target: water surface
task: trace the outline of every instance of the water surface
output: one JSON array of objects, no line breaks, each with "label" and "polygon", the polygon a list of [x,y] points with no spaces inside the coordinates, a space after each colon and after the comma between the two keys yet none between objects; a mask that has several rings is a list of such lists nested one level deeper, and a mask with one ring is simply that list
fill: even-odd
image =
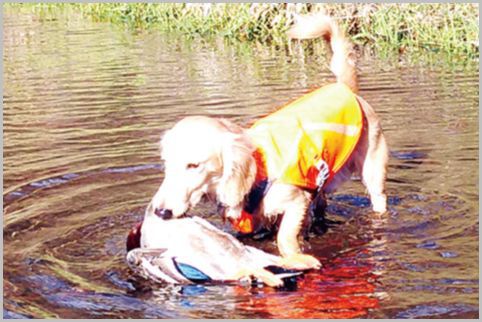
[{"label": "water surface", "polygon": [[[163,174],[158,155],[158,140],[162,132],[186,115],[208,115],[227,118],[243,125],[308,91],[332,80],[325,60],[317,56],[262,47],[249,49],[220,42],[189,41],[179,37],[152,32],[134,33],[110,25],[63,17],[44,19],[7,8],[4,18],[4,138],[3,227],[4,249],[4,317],[105,318],[109,317],[162,318],[308,318],[349,317],[428,318],[478,317],[478,68],[455,68],[442,65],[430,68],[381,61],[375,57],[363,57],[360,64],[361,95],[372,104],[380,116],[391,151],[387,188],[390,212],[382,217],[372,214],[363,186],[354,179],[329,198],[328,216],[335,222],[324,235],[311,238],[305,247],[322,261],[323,269],[308,274],[299,282],[296,290],[277,291],[265,287],[251,288],[228,286],[166,286],[143,283],[134,277],[124,262],[126,235],[131,226],[142,219],[144,208],[162,180]],[[226,229],[211,204],[196,207],[193,212]],[[277,251],[273,240],[251,243],[268,251]]]}]

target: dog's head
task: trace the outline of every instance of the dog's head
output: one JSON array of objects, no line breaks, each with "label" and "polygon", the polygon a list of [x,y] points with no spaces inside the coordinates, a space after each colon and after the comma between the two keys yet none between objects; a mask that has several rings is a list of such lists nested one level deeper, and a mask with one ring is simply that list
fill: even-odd
[{"label": "dog's head", "polygon": [[197,116],[192,116],[182,120],[164,134],[160,141],[161,157],[165,166],[165,178],[152,201],[155,210],[177,217],[181,216],[200,201],[203,196],[215,196],[218,201],[230,208],[241,209],[244,197],[249,191],[254,182],[256,171],[256,164],[252,154],[255,149],[242,128],[226,120]]}]

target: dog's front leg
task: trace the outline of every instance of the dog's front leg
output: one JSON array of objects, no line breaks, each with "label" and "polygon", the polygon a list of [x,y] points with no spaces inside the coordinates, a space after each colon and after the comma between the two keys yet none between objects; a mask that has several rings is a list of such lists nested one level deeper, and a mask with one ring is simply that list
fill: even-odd
[{"label": "dog's front leg", "polygon": [[282,257],[282,266],[294,269],[317,269],[321,267],[320,262],[315,257],[306,254],[302,254],[299,244],[298,238],[301,231],[306,211],[306,206],[303,213],[301,208],[290,207],[286,209],[281,222],[277,237],[278,248]]},{"label": "dog's front leg", "polygon": [[302,254],[298,239],[303,225],[307,219],[307,208],[311,199],[311,194],[301,189],[291,185],[279,184],[273,184],[265,198],[264,207],[266,216],[272,216],[278,214],[284,214],[278,231],[277,238],[278,248],[282,257],[280,265],[287,268],[298,269],[316,269],[321,267],[320,263],[315,257],[306,254]]}]

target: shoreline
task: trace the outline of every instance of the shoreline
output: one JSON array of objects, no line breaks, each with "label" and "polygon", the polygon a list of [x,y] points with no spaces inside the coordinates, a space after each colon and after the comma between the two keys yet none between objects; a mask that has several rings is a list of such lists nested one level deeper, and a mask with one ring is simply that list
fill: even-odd
[{"label": "shoreline", "polygon": [[477,62],[479,58],[479,47],[478,4],[323,4],[283,4],[277,3],[265,4],[261,3],[239,4],[200,4],[166,3],[162,4],[146,3],[92,3],[83,4],[73,3],[51,3],[31,4],[9,3],[5,8],[15,8],[42,16],[61,14],[68,15],[77,14],[85,18],[98,22],[108,22],[134,30],[155,30],[174,33],[191,38],[199,37],[208,39],[218,37],[230,42],[239,42],[256,43],[269,46],[285,46],[287,42],[286,32],[296,15],[323,10],[337,19],[347,35],[356,46],[385,57],[400,55],[427,56],[441,54],[449,59],[464,62]]}]

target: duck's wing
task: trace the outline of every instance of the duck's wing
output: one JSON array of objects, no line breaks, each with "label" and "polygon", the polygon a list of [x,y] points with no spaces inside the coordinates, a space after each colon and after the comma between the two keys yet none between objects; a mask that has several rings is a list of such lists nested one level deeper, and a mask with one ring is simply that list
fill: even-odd
[{"label": "duck's wing", "polygon": [[158,282],[165,282],[175,284],[189,283],[190,281],[178,270],[172,257],[166,249],[135,248],[127,253],[126,258],[129,267],[138,274],[148,279]]},{"label": "duck's wing", "polygon": [[274,274],[282,276],[281,278],[301,275],[302,271],[286,269],[280,266],[279,263],[281,259],[279,256],[268,253],[260,249],[250,246],[245,245],[233,236],[219,229],[204,219],[196,216],[189,218],[203,228],[198,228],[197,231],[207,238],[207,236],[211,236],[215,242],[227,252],[229,251],[231,255],[237,256],[242,264],[247,267],[261,267],[266,269]]},{"label": "duck's wing", "polygon": [[[235,283],[239,282],[245,283],[247,279],[254,283],[261,282],[255,274],[251,276],[246,275],[241,281],[237,281],[233,279],[231,274],[228,274],[229,268],[224,272],[223,263],[218,263],[205,259],[201,262],[197,261],[192,258],[178,258],[165,249],[158,249],[138,248],[130,251],[127,255],[127,260],[130,267],[137,273],[145,278],[158,282],[165,282],[173,284],[206,283]],[[275,265],[270,265],[263,268],[283,280],[285,287],[296,282],[295,278],[303,273],[302,272],[284,269]],[[253,268],[262,269],[257,262]]]},{"label": "duck's wing", "polygon": [[231,244],[235,247],[240,248],[240,249],[245,247],[240,241],[230,234],[221,230],[203,218],[195,216],[188,218],[198,226],[202,227],[203,234],[211,238]]}]

